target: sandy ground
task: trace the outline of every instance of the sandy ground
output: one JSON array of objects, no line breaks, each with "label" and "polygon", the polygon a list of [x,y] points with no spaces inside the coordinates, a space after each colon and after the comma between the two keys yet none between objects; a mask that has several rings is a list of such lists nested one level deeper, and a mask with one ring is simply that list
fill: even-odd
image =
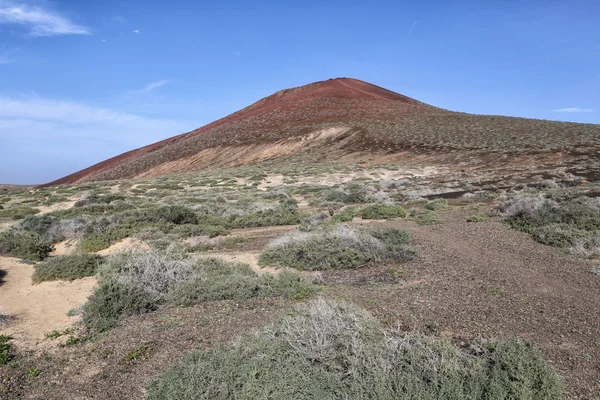
[{"label": "sandy ground", "polygon": [[83,304],[91,292],[96,282],[95,278],[85,278],[70,282],[63,281],[45,282],[34,285],[30,281],[34,270],[32,265],[19,263],[18,259],[12,258],[0,257],[0,269],[6,272],[0,287],[0,306],[4,312],[13,317],[7,326],[1,327],[0,333],[12,336],[17,345],[28,348],[37,348],[44,347],[50,344],[44,335],[54,330],[65,329],[73,324],[78,318],[67,316],[68,311]]},{"label": "sandy ground", "polygon": [[74,199],[73,201],[57,203],[53,204],[49,206],[41,206],[37,207],[40,211],[39,215],[50,213],[56,211],[69,209],[73,207],[76,202]]},{"label": "sandy ground", "polygon": [[234,252],[218,253],[220,252],[211,253],[205,257],[215,258],[219,258],[225,261],[239,263],[247,264],[258,274],[270,273],[276,276],[279,272],[279,269],[270,267],[264,267],[259,266],[258,261],[260,251],[244,251],[240,252]]},{"label": "sandy ground", "polygon": [[138,239],[132,238],[128,238],[116,243],[105,249],[96,253],[102,256],[106,256],[125,251],[138,250],[147,250],[151,247],[148,244]]},{"label": "sandy ground", "polygon": [[58,256],[72,254],[76,249],[78,242],[77,240],[67,240],[60,242],[53,245],[54,247],[54,251],[49,255],[54,256]]}]

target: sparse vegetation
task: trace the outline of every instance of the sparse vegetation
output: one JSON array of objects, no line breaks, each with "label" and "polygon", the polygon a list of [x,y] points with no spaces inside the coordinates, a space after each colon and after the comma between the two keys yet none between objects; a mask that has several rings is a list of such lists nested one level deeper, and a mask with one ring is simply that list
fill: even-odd
[{"label": "sparse vegetation", "polygon": [[95,254],[79,253],[52,257],[46,261],[35,265],[35,270],[32,279],[35,284],[43,281],[62,280],[73,280],[95,275],[102,260],[101,256]]},{"label": "sparse vegetation", "polygon": [[415,334],[405,335],[398,332],[382,330],[376,320],[364,311],[345,304],[320,299],[313,302],[304,310],[254,335],[248,335],[236,343],[207,350],[196,351],[158,377],[150,387],[148,399],[213,399],[217,398],[256,399],[281,399],[300,398],[323,399],[345,398],[350,399],[479,399],[484,398],[513,399],[562,399],[562,382],[542,358],[540,352],[531,344],[515,340],[485,341],[474,342],[460,349],[442,339]]}]

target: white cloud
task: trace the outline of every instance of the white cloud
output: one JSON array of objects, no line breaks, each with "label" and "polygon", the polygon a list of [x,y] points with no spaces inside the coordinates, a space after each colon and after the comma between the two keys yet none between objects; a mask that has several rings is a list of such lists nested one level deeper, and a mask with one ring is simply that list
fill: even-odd
[{"label": "white cloud", "polygon": [[31,36],[50,36],[74,34],[85,35],[90,34],[89,28],[76,24],[60,14],[39,7],[31,6],[21,3],[17,4],[9,1],[0,0],[0,24],[17,24],[29,27]]},{"label": "white cloud", "polygon": [[594,110],[593,109],[589,109],[573,107],[568,107],[570,108],[564,108],[553,110],[553,112],[575,113],[585,113],[594,112]]},{"label": "white cloud", "polygon": [[136,29],[131,32],[138,34],[140,33],[140,30]]}]

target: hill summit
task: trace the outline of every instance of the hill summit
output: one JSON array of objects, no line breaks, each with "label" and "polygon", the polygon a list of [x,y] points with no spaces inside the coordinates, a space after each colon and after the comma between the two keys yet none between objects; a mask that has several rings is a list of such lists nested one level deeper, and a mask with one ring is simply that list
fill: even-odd
[{"label": "hill summit", "polygon": [[304,163],[336,162],[358,164],[410,163],[451,166],[463,170],[501,170],[512,164],[528,168],[532,165],[542,168],[568,168],[582,159],[582,155],[594,154],[600,142],[600,125],[580,124],[508,117],[476,115],[454,112],[432,106],[403,95],[357,79],[337,78],[279,91],[241,110],[198,129],[125,153],[50,183],[57,184],[154,176],[261,163]]}]

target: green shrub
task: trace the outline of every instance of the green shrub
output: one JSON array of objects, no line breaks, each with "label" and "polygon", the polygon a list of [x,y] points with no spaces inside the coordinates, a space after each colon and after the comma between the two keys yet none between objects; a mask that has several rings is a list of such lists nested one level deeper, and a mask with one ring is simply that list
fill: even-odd
[{"label": "green shrub", "polygon": [[337,213],[332,216],[332,222],[348,222],[352,221],[355,216],[356,216],[360,209],[356,207],[346,207]]},{"label": "green shrub", "polygon": [[38,261],[45,259],[53,249],[51,245],[43,240],[37,233],[8,231],[0,233],[0,255],[5,255]]},{"label": "green shrub", "polygon": [[59,256],[53,257],[46,261],[35,265],[35,271],[32,278],[34,282],[38,283],[43,281],[62,280],[74,280],[95,275],[102,260],[101,256],[93,254],[79,253],[75,254]]},{"label": "green shrub", "polygon": [[354,230],[342,226],[338,226],[328,230],[315,231],[310,233],[292,232],[270,243],[260,255],[259,260],[259,265],[275,265],[303,270],[313,270],[347,268],[355,268],[381,261],[392,260],[404,260],[412,258],[415,252],[401,244],[394,243],[394,236],[400,234],[378,232],[383,237],[387,235],[387,242],[378,239],[368,233]]},{"label": "green shrub", "polygon": [[427,210],[418,210],[414,208],[409,211],[409,219],[414,221],[420,225],[434,225],[442,223],[442,222],[439,216],[435,211]]},{"label": "green shrub", "polygon": [[489,218],[485,215],[481,214],[474,214],[469,216],[468,216],[466,220],[468,222],[482,222],[487,220]]},{"label": "green shrub", "polygon": [[155,310],[157,306],[147,293],[137,287],[124,284],[108,277],[102,280],[82,308],[84,312],[83,322],[88,329],[96,333],[104,332],[116,326],[120,317],[145,313]]},{"label": "green shrub", "polygon": [[448,205],[448,201],[445,199],[436,199],[434,200],[428,201],[423,207],[427,210],[434,211],[446,209]]},{"label": "green shrub", "polygon": [[382,229],[376,229],[369,232],[372,236],[380,240],[387,245],[399,246],[402,245],[409,245],[410,236],[408,232],[406,231],[394,228],[384,228]]},{"label": "green shrub", "polygon": [[6,365],[11,361],[13,357],[11,345],[7,342],[12,338],[6,335],[0,335],[0,366],[2,366]]},{"label": "green shrub", "polygon": [[153,212],[153,217],[160,220],[178,225],[185,224],[195,224],[198,222],[196,214],[188,208],[181,206],[165,206],[159,208]]},{"label": "green shrub", "polygon": [[600,231],[600,201],[596,199],[585,198],[567,199],[562,199],[558,202],[537,197],[522,198],[518,197],[499,205],[498,210],[506,217],[505,222],[512,228],[531,234],[536,241],[548,245],[559,247],[571,247],[584,238],[597,235]]},{"label": "green shrub", "polygon": [[395,205],[382,205],[378,204],[364,207],[361,211],[361,219],[372,219],[376,220],[381,219],[402,218],[406,216],[406,212],[401,206]]},{"label": "green shrub", "polygon": [[149,388],[148,399],[271,399],[275,400],[300,399],[417,399],[421,400],[506,399],[540,399],[557,400],[563,398],[561,379],[550,369],[535,346],[516,340],[502,340],[474,342],[464,349],[458,349],[444,339],[427,337],[419,334],[404,335],[393,331],[384,332],[376,320],[365,311],[351,306],[320,299],[310,303],[308,307],[253,335],[247,335],[230,345],[195,351],[157,377]]},{"label": "green shrub", "polygon": [[91,234],[83,238],[78,244],[77,248],[81,251],[90,253],[99,251],[105,249],[109,247],[113,244],[129,236],[129,232],[116,229],[109,231],[105,233]]}]

